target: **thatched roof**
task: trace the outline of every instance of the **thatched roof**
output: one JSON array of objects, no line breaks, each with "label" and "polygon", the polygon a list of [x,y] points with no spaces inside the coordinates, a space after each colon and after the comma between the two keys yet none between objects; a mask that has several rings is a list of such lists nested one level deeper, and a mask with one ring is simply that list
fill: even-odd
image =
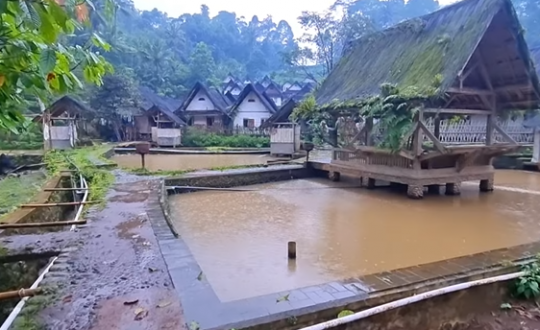
[{"label": "thatched roof", "polygon": [[236,101],[232,106],[229,113],[233,116],[235,115],[236,111],[249,94],[253,92],[269,112],[274,113],[277,109],[275,104],[269,96],[262,92],[257,88],[255,84],[248,84],[242,91],[236,100]]},{"label": "thatched roof", "polygon": [[[415,86],[420,88],[431,87],[437,76],[442,77],[440,90],[444,92],[457,85],[457,76],[471,68],[478,56],[485,65],[500,108],[514,108],[523,105],[532,107],[538,101],[540,93],[538,78],[531,61],[529,51],[523,36],[523,32],[510,0],[464,0],[427,15],[406,21],[386,30],[365,36],[351,43],[341,60],[323,83],[316,96],[318,105],[355,100],[379,93],[381,83],[392,83],[402,87]],[[468,82],[478,88],[487,89],[476,69],[475,74],[469,76]],[[507,86],[525,86],[515,95],[503,90]],[[472,106],[478,99],[460,99],[460,106]]]},{"label": "thatched roof", "polygon": [[208,97],[213,104],[216,110],[220,111],[226,114],[228,107],[233,103],[220,92],[214,88],[210,88],[199,82],[197,82],[190,92],[187,97],[178,109],[177,111],[186,111],[187,108],[199,91],[203,91]]},{"label": "thatched roof", "polygon": [[530,51],[532,58],[535,63],[536,71],[537,69],[537,74],[540,75],[540,45],[538,45],[536,46],[531,48]]},{"label": "thatched roof", "polygon": [[142,85],[139,90],[141,95],[141,108],[146,112],[160,112],[166,116],[172,121],[179,125],[185,125],[186,123],[178,116],[173,112],[178,108],[183,101],[175,99],[158,95],[149,88]]},{"label": "thatched roof", "polygon": [[[78,115],[83,112],[92,112],[92,110],[83,103],[73,97],[67,95],[60,98],[50,105],[45,111],[51,115],[51,117],[59,117],[66,112],[72,116]],[[42,115],[40,114],[33,118],[33,122],[38,122],[42,121]]]}]

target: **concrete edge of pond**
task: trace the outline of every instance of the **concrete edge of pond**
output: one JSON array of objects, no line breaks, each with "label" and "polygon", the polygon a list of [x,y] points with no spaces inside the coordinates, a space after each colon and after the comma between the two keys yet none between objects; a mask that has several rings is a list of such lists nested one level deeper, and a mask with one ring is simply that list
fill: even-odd
[{"label": "concrete edge of pond", "polygon": [[[185,149],[172,149],[150,148],[150,154],[165,154],[180,155],[184,154],[201,155],[211,155],[234,154],[270,154],[270,148],[266,148],[229,150],[225,149],[221,150],[207,150]],[[126,147],[127,148],[119,147],[115,147],[113,151],[117,154],[124,154],[135,153],[137,149]]]},{"label": "concrete edge of pond", "polygon": [[531,261],[536,252],[540,250],[540,242],[531,243],[417,266],[326,283],[319,285],[229,302],[221,302],[205,277],[197,261],[192,254],[188,246],[174,228],[171,222],[166,198],[171,192],[164,191],[166,186],[199,186],[223,188],[269,182],[311,177],[324,175],[324,171],[298,166],[289,166],[292,168],[263,168],[239,171],[231,173],[224,172],[206,175],[194,173],[189,176],[174,178],[167,178],[162,181],[162,192],[161,201],[149,207],[148,211],[159,245],[170,275],[183,306],[187,323],[195,322],[201,329],[266,329],[270,328],[293,329],[336,318],[340,311],[347,309],[357,311],[416,294],[449,285],[515,271],[523,264]]}]

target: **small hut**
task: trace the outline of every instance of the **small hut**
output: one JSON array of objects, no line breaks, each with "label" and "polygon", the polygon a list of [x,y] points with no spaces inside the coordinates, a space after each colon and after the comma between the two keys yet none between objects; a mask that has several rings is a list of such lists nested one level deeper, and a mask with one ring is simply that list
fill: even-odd
[{"label": "small hut", "polygon": [[57,149],[70,149],[75,147],[78,140],[78,135],[76,122],[80,117],[81,113],[85,111],[90,112],[88,108],[80,102],[69,96],[64,96],[55,102],[41,114],[33,119],[34,122],[41,122],[43,128],[44,150]]},{"label": "small hut", "polygon": [[282,155],[291,156],[300,151],[301,139],[301,127],[296,123],[292,122],[289,118],[297,104],[297,103],[294,99],[290,99],[264,123],[261,127],[270,129],[270,149],[272,155]]},{"label": "small hut", "polygon": [[149,138],[159,146],[164,147],[176,147],[181,145],[181,128],[187,124],[178,116],[174,114],[174,110],[179,107],[182,101],[158,95],[147,87],[141,87],[140,91],[142,99],[142,115],[136,116],[135,121],[138,132],[141,138],[145,139]]},{"label": "small hut", "polygon": [[[461,181],[480,180],[480,191],[493,190],[494,170],[492,164],[493,157],[515,150],[520,146],[498,123],[498,116],[514,110],[536,109],[540,99],[539,81],[517,16],[510,0],[464,0],[425,16],[406,21],[386,30],[362,37],[349,45],[343,57],[315,95],[319,109],[343,122],[362,112],[362,128],[353,134],[357,140],[343,148],[335,148],[329,170],[333,179],[338,179],[340,173],[361,177],[367,188],[375,186],[376,180],[407,185],[410,198],[422,198],[426,186],[438,191],[439,185],[445,184],[447,194],[459,194]],[[469,134],[464,131],[455,140],[459,143],[449,143],[441,129],[440,120],[455,116],[482,116],[486,124],[484,134]],[[392,94],[385,94],[389,87],[400,90],[431,91],[429,96],[406,100],[400,108],[394,107],[403,97],[404,93],[392,98]],[[378,110],[369,107],[375,98],[380,100]],[[393,149],[379,143],[380,139],[392,142]],[[430,129],[426,124],[426,119],[435,120],[434,128]],[[383,113],[388,105],[395,112]]]}]

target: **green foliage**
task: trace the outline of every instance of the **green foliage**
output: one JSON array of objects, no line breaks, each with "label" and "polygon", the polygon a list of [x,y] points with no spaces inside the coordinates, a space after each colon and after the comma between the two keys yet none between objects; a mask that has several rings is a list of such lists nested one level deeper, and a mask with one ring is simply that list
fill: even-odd
[{"label": "green foliage", "polygon": [[24,131],[17,134],[10,131],[0,130],[0,150],[37,150],[43,148],[43,136],[40,128],[38,124],[32,122],[28,122],[28,124],[23,124],[23,127],[27,127]]},{"label": "green foliage", "polygon": [[348,310],[344,310],[340,312],[337,317],[340,318],[347,316],[355,314],[353,313],[355,312]]},{"label": "green foliage", "polygon": [[106,193],[114,181],[114,175],[107,169],[103,169],[96,166],[93,161],[99,159],[100,156],[107,151],[110,147],[106,146],[100,146],[98,147],[88,147],[63,151],[55,150],[47,152],[44,158],[48,171],[53,175],[57,174],[64,169],[68,169],[73,167],[70,161],[74,163],[81,171],[81,173],[86,179],[90,189],[89,201],[95,201],[104,204]]},{"label": "green foliage", "polygon": [[260,148],[269,147],[270,143],[270,139],[268,137],[245,135],[221,135],[214,133],[209,133],[195,129],[188,129],[183,136],[182,139],[183,146],[188,147],[219,147],[242,148]]},{"label": "green foliage", "polygon": [[[61,6],[58,1],[52,0],[34,1],[23,0],[19,1],[0,1],[0,129],[6,129],[16,133],[22,130],[21,125],[24,121],[20,113],[27,103],[27,99],[37,97],[45,102],[50,94],[66,93],[83,87],[79,76],[73,69],[78,68],[87,82],[100,84],[102,76],[113,69],[102,56],[90,50],[88,46],[96,47],[96,42],[92,43],[98,36],[92,34],[87,37],[86,43],[75,45],[65,43],[65,36],[82,29],[84,24],[90,24],[86,14],[88,7],[87,1],[67,2]],[[107,43],[97,43],[99,47],[108,48]]]},{"label": "green foliage", "polygon": [[537,259],[533,262],[524,266],[523,269],[527,274],[517,279],[514,285],[514,295],[519,298],[531,299],[536,298],[540,295],[540,265]]}]

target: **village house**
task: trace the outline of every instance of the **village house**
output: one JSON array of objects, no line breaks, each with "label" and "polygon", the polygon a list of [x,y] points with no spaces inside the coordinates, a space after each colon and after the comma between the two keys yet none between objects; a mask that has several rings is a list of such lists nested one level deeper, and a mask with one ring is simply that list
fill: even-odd
[{"label": "village house", "polygon": [[265,93],[260,91],[252,84],[248,84],[244,89],[230,110],[230,117],[233,118],[233,127],[257,128],[267,120],[270,116],[276,112],[277,107],[271,99]]},{"label": "village house", "polygon": [[232,103],[230,98],[213,88],[208,88],[198,81],[190,92],[188,96],[182,104],[175,112],[184,118],[189,126],[212,128],[218,130],[229,125],[230,119],[227,111]]},{"label": "village house", "polygon": [[[540,114],[536,114],[531,118],[524,123],[525,127],[534,129],[533,155],[532,156],[531,163],[538,164],[540,170]],[[539,76],[540,76],[540,46],[537,46],[530,49],[531,55],[535,64],[536,69]]]},{"label": "village house", "polygon": [[174,99],[158,95],[150,89],[146,87],[141,87],[140,92],[142,100],[141,113],[134,118],[136,130],[141,140],[151,141],[155,142],[158,146],[167,147],[175,147],[181,145],[181,128],[187,124],[177,115],[173,112],[181,105],[181,100]]}]

